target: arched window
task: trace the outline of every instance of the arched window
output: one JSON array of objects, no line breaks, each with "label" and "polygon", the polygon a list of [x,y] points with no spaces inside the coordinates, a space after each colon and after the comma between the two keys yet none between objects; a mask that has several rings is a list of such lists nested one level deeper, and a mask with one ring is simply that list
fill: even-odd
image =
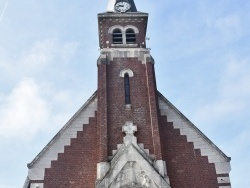
[{"label": "arched window", "polygon": [[135,44],[136,42],[136,37],[135,33],[133,29],[127,29],[126,32],[126,44]]},{"label": "arched window", "polygon": [[114,29],[112,36],[113,34],[113,44],[123,44],[122,31],[119,29]]},{"label": "arched window", "polygon": [[129,75],[126,73],[124,76],[124,80],[125,94],[125,104],[130,104],[130,88]]}]

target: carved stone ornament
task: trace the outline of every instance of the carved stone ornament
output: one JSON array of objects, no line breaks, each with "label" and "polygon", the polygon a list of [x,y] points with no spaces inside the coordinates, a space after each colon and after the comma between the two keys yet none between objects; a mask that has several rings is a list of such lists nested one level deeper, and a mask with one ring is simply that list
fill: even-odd
[{"label": "carved stone ornament", "polygon": [[128,162],[120,172],[114,182],[111,184],[110,188],[147,188],[152,187],[152,188],[156,187],[152,181],[150,180],[149,176],[147,176],[145,171],[135,162]]},{"label": "carved stone ornament", "polygon": [[112,157],[111,162],[104,165],[98,165],[105,167],[102,172],[102,168],[99,168],[99,174],[103,174],[97,180],[96,184],[96,188],[171,188],[169,184],[169,180],[167,174],[164,161],[153,161],[147,152],[137,144],[137,140],[134,134],[137,130],[137,126],[136,126],[131,122],[126,122],[122,129],[122,130],[126,135],[124,138],[124,144],[122,144]]}]

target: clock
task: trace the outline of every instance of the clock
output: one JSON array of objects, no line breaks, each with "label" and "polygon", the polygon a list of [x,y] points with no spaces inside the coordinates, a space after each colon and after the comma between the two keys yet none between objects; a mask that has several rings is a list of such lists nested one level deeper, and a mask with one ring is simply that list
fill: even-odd
[{"label": "clock", "polygon": [[131,5],[127,2],[122,1],[115,4],[115,9],[120,12],[124,12],[128,11],[131,7]]}]

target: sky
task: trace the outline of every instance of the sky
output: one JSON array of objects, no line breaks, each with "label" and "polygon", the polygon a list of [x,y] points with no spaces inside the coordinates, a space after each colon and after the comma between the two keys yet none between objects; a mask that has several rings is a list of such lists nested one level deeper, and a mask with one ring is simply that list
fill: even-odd
[{"label": "sky", "polygon": [[[0,0],[0,188],[18,188],[23,186],[28,171],[27,166],[60,129],[95,91],[97,87],[97,72],[96,61],[99,56],[97,14],[106,11],[107,0],[76,0],[72,1],[58,0]],[[242,0],[157,0],[151,1],[135,0],[138,10],[149,13],[147,36],[151,39],[146,44],[155,60],[156,77],[158,90],[169,100],[228,156],[232,158],[231,164],[232,170],[230,174],[232,187],[249,188],[250,184],[249,172],[250,166],[250,34],[250,1]]]}]

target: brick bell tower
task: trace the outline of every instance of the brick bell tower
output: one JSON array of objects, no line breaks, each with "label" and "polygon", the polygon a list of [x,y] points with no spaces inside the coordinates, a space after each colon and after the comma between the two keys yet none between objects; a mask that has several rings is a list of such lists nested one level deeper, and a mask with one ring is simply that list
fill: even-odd
[{"label": "brick bell tower", "polygon": [[154,67],[154,60],[146,46],[146,37],[148,13],[138,12],[133,0],[109,0],[107,12],[98,14],[100,56],[97,61],[98,73],[98,89],[91,97],[68,122],[28,166],[29,172],[23,188],[146,188],[231,188],[229,176],[230,168],[230,159],[216,146],[171,103],[157,91]]}]

